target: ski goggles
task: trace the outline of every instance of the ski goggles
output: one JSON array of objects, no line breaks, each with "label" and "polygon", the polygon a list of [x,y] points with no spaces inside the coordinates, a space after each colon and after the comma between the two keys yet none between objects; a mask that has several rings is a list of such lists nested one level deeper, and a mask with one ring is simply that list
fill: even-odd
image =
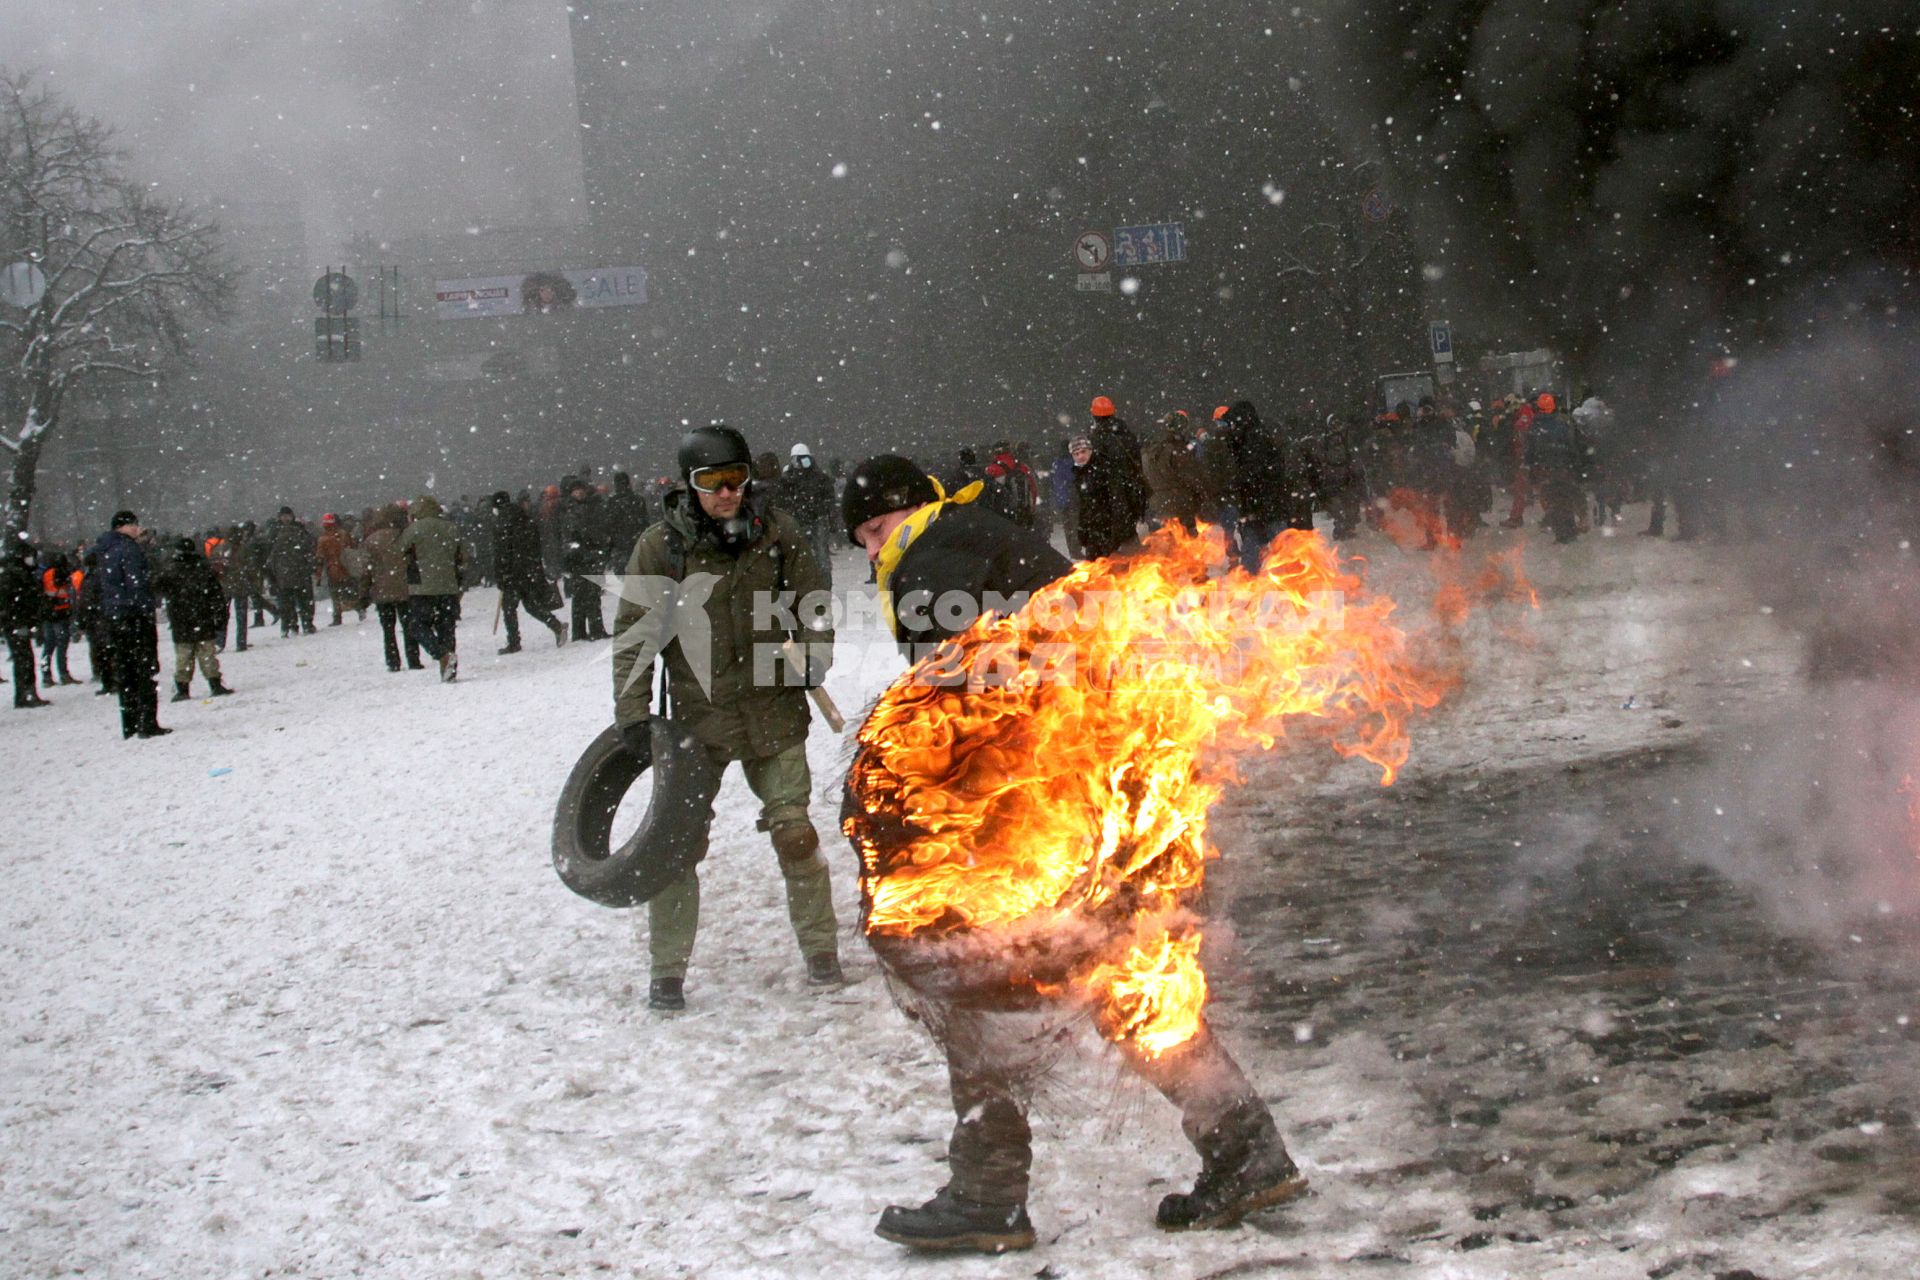
[{"label": "ski goggles", "polygon": [[744,463],[734,463],[695,469],[690,473],[689,484],[700,493],[716,494],[725,489],[744,491],[751,477],[750,466]]}]

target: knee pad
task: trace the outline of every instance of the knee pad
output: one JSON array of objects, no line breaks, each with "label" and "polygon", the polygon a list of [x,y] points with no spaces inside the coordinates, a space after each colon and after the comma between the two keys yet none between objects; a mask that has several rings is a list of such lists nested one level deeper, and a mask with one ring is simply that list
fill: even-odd
[{"label": "knee pad", "polygon": [[818,834],[809,820],[778,824],[769,833],[775,851],[784,871],[791,873],[805,868],[814,861],[820,846]]}]

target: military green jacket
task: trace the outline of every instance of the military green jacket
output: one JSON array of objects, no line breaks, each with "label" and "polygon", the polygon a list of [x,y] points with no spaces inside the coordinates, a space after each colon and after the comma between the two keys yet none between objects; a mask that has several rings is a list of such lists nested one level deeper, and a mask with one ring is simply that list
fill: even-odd
[{"label": "military green jacket", "polygon": [[431,496],[417,498],[411,509],[413,519],[393,547],[396,553],[412,562],[408,575],[409,593],[414,596],[442,596],[458,594],[461,590],[460,567],[464,554],[459,528],[442,516],[440,506]]},{"label": "military green jacket", "polygon": [[[618,595],[612,663],[617,724],[625,726],[661,712],[654,704],[654,654],[663,657],[667,678],[667,715],[702,742],[733,759],[767,758],[805,739],[809,722],[805,686],[823,680],[833,641],[830,612],[811,620],[796,604],[809,597],[824,603],[831,584],[796,521],[755,494],[743,509],[756,523],[752,541],[737,557],[723,548],[710,522],[695,516],[695,496],[684,488],[667,495],[666,517],[646,530],[633,548]],[[781,655],[782,642],[790,638],[803,644],[810,676],[797,673]],[[680,583],[682,610],[698,609],[703,617],[676,616],[660,585],[667,578]],[[688,647],[706,651],[704,688]],[[784,599],[784,611],[771,607],[777,596]]]}]

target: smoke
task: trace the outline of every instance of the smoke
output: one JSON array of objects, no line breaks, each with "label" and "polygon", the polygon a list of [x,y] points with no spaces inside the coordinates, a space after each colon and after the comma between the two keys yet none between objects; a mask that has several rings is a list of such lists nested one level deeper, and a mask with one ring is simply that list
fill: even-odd
[{"label": "smoke", "polygon": [[1833,8],[1770,0],[1330,0],[1327,93],[1356,143],[1391,158],[1400,197],[1418,213],[1448,303],[1500,323],[1522,322],[1585,360],[1593,375],[1671,397],[1698,383],[1722,344],[1740,351],[1791,348],[1878,298],[1909,302],[1920,236],[1907,212],[1920,194],[1920,140],[1912,86],[1920,75],[1920,25],[1905,0],[1858,0]]},{"label": "smoke", "polygon": [[1808,638],[1807,695],[1743,737],[1700,783],[1686,844],[1768,895],[1783,919],[1827,928],[1864,913],[1920,910],[1911,795],[1920,746],[1911,685],[1920,675],[1914,618],[1919,340],[1913,334],[1920,205],[1920,18],[1909,0],[1855,0],[1836,6],[1757,0],[1331,0],[1319,9],[1329,70],[1321,86],[1352,141],[1389,159],[1399,198],[1415,211],[1443,305],[1489,332],[1556,345],[1644,433],[1687,514],[1736,543],[1726,570]]},{"label": "smoke", "polygon": [[483,224],[585,221],[565,6],[509,5],[493,0],[194,0],[159,7],[139,0],[98,0],[83,7],[0,0],[0,29],[8,33],[6,64],[39,72],[82,110],[115,124],[135,170],[200,205],[295,204],[317,252],[337,253],[351,231],[445,231]]}]

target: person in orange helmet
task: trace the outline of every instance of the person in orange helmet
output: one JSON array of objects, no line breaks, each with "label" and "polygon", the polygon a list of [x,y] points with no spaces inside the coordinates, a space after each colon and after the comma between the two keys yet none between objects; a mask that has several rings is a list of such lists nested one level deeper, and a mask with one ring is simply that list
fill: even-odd
[{"label": "person in orange helmet", "polygon": [[[1088,437],[1101,460],[1101,469],[1109,476],[1121,505],[1119,515],[1124,522],[1136,526],[1147,517],[1149,492],[1141,460],[1141,444],[1131,428],[1118,414],[1111,399],[1104,395],[1094,397],[1090,410],[1094,423]],[[1121,541],[1130,541],[1133,533],[1128,533]]]}]

